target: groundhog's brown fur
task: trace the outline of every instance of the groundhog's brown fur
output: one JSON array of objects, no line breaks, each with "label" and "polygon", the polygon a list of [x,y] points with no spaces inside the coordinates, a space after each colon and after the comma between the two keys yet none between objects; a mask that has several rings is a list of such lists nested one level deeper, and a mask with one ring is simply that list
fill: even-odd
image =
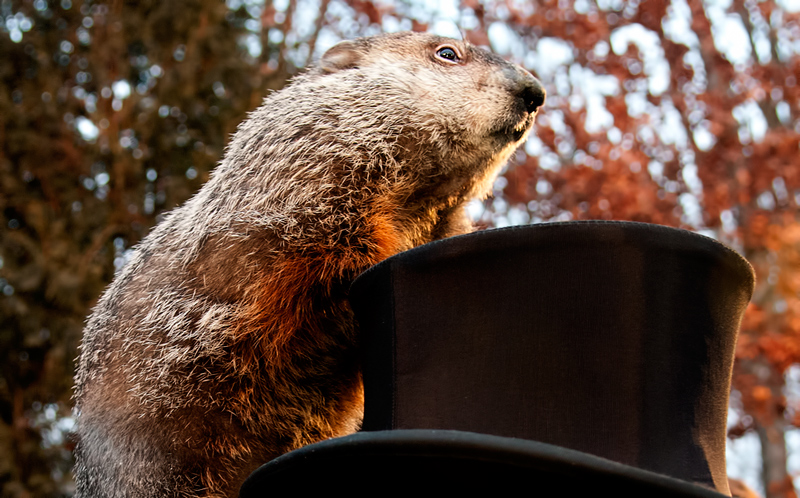
[{"label": "groundhog's brown fur", "polygon": [[343,42],[327,52],[318,65],[272,96],[239,127],[222,161],[207,184],[183,206],[171,212],[137,247],[135,254],[102,297],[86,325],[76,380],[78,435],[76,475],[79,496],[235,496],[242,481],[257,465],[303,445],[357,430],[361,418],[362,393],[353,320],[346,298],[350,281],[363,270],[397,252],[470,229],[462,206],[489,191],[497,171],[526,137],[545,95],[539,83],[525,71],[467,43],[428,35],[404,33]]}]

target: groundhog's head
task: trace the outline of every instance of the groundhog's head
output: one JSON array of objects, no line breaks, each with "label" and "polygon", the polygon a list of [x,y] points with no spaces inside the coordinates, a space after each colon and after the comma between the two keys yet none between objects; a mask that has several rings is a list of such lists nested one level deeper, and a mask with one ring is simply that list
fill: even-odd
[{"label": "groundhog's head", "polygon": [[[311,73],[320,82],[335,88],[339,97],[345,87],[353,116],[360,116],[362,128],[372,118],[383,129],[396,133],[402,159],[419,163],[430,162],[435,171],[426,172],[435,176],[468,177],[474,180],[460,186],[473,195],[484,193],[491,185],[495,173],[525,139],[545,98],[545,92],[538,80],[525,70],[491,53],[462,41],[421,33],[399,33],[341,42],[327,51]],[[414,154],[425,155],[426,162],[417,160]]]}]

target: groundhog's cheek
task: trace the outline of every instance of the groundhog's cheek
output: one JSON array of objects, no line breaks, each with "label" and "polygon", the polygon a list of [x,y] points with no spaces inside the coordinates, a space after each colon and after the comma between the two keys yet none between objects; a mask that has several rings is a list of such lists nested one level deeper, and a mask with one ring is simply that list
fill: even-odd
[{"label": "groundhog's cheek", "polygon": [[475,99],[463,108],[463,115],[467,130],[476,136],[481,139],[486,139],[495,134],[500,130],[514,126],[520,119],[510,108],[510,104],[506,95],[500,94],[488,94]]}]

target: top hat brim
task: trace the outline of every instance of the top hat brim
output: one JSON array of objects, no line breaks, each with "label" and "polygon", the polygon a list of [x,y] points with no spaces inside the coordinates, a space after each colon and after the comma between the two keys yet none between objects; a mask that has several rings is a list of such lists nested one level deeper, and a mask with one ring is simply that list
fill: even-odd
[{"label": "top hat brim", "polygon": [[664,498],[686,497],[699,498],[722,498],[726,496],[716,491],[678,479],[615,462],[589,454],[535,441],[461,431],[415,429],[367,432],[362,432],[309,445],[272,460],[255,471],[244,483],[240,492],[241,498],[252,498],[288,492],[298,493],[339,490],[358,496],[400,492],[448,492],[491,490],[495,492],[523,492],[536,496],[584,497],[607,491],[617,498],[633,497]]}]

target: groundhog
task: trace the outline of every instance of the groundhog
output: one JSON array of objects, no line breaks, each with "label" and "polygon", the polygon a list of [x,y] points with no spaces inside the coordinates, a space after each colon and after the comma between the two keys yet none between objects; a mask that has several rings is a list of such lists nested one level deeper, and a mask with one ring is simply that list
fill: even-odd
[{"label": "groundhog", "polygon": [[464,203],[488,194],[499,169],[526,138],[546,95],[540,83],[528,72],[468,43],[426,34],[402,33],[345,41],[325,52],[318,64],[269,97],[239,127],[212,177],[193,198],[167,215],[142,242],[99,301],[86,324],[76,377],[77,448],[75,473],[78,496],[236,496],[244,478],[259,465],[300,446],[357,431],[364,410],[356,328],[347,299],[349,285],[356,275],[387,257],[420,244],[471,230]]}]

